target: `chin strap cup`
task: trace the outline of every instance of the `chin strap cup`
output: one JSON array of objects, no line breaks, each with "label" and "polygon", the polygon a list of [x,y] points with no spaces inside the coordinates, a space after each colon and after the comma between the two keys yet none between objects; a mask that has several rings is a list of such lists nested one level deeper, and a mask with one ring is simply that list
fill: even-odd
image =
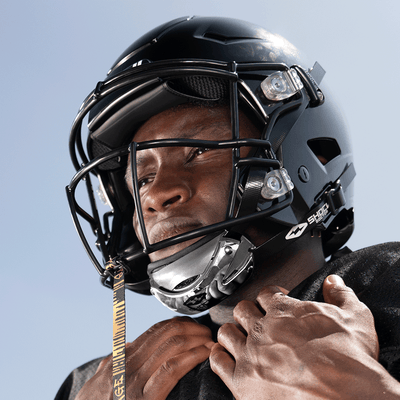
[{"label": "chin strap cup", "polygon": [[229,233],[225,231],[207,241],[204,237],[200,246],[196,243],[172,256],[149,265],[148,272],[150,280],[151,292],[156,298],[166,306],[174,311],[184,314],[192,315],[206,310],[212,307],[229,295],[242,283],[247,279],[253,269],[253,255],[252,250],[254,246],[248,239],[243,236],[236,238],[229,237]]}]

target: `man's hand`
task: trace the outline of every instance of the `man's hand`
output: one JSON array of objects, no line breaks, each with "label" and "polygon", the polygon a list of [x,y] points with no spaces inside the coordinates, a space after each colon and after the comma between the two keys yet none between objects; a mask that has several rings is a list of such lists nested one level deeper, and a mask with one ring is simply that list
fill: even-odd
[{"label": "man's hand", "polygon": [[[133,342],[126,345],[126,399],[145,400],[164,400],[179,380],[194,367],[208,358],[211,348],[214,344],[211,335],[211,331],[206,327],[195,322],[187,317],[179,317],[157,323]],[[96,373],[84,386],[79,393],[76,400],[104,399],[112,400],[113,396],[112,377],[112,355],[101,362]]]},{"label": "man's hand", "polygon": [[218,343],[213,347],[210,359],[212,370],[218,374],[231,391],[237,400],[252,399],[385,399],[398,398],[400,384],[391,377],[377,361],[379,347],[372,314],[366,306],[358,300],[353,291],[337,276],[330,276],[324,281],[323,290],[325,303],[302,301],[289,297],[276,287],[267,287],[260,292],[256,302],[241,301],[234,310],[234,317],[239,326],[232,324],[226,324],[221,327],[218,334]]}]

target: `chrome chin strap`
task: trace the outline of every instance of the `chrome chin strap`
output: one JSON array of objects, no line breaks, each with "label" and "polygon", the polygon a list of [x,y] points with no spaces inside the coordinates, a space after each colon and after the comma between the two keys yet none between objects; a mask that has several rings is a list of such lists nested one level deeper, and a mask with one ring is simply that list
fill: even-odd
[{"label": "chrome chin strap", "polygon": [[244,235],[237,239],[228,236],[228,231],[208,235],[185,249],[171,256],[148,265],[148,274],[150,279],[151,293],[166,306],[176,312],[189,315],[204,311],[212,307],[231,294],[247,279],[251,272],[254,264],[252,251],[255,247]]}]

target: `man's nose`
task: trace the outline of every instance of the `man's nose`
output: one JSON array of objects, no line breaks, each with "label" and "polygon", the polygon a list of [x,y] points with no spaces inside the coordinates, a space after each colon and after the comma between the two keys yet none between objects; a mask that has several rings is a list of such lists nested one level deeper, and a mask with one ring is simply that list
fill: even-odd
[{"label": "man's nose", "polygon": [[183,204],[191,198],[192,194],[192,184],[190,176],[182,171],[182,166],[180,171],[169,169],[168,172],[158,172],[147,193],[142,201],[143,213],[148,213],[161,212]]}]

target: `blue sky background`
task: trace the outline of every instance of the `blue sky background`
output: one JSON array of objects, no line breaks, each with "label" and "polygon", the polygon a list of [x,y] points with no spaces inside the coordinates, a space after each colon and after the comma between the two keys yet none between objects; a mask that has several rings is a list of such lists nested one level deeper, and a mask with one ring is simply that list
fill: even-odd
[{"label": "blue sky background", "polygon": [[[137,37],[163,22],[185,15],[227,16],[252,21],[286,37],[327,71],[325,78],[346,115],[352,133],[357,173],[356,194],[356,230],[349,247],[356,249],[377,243],[399,239],[399,158],[400,138],[398,125],[400,80],[399,75],[400,3],[396,0],[367,1],[331,0],[287,1],[251,0],[209,0],[139,1],[117,0],[35,0],[2,0],[0,11],[0,41],[1,185],[1,321],[0,338],[1,348],[0,373],[1,398],[36,399],[52,399],[66,376],[75,367],[93,358],[110,353],[112,343],[112,292],[103,288],[75,232],[69,213],[64,189],[74,173],[68,154],[69,129],[82,101],[118,57]],[[127,293],[127,338],[132,340],[158,320],[174,315],[152,298]]]}]

